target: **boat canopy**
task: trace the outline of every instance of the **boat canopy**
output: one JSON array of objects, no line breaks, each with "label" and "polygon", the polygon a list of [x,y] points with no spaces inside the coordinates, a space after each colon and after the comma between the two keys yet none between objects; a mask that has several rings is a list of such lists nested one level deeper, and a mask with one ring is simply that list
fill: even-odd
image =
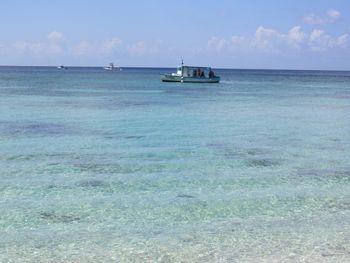
[{"label": "boat canopy", "polygon": [[182,65],[177,68],[177,71],[176,75],[180,75],[186,77],[210,77],[214,76],[214,72],[212,71],[211,67],[206,67],[190,66],[186,66]]},{"label": "boat canopy", "polygon": [[177,69],[176,73],[166,74],[162,74],[161,76],[161,80],[165,82],[178,82],[199,83],[219,83],[220,79],[220,77],[215,75],[215,74],[211,67],[189,66],[184,65],[182,60],[182,63]]}]

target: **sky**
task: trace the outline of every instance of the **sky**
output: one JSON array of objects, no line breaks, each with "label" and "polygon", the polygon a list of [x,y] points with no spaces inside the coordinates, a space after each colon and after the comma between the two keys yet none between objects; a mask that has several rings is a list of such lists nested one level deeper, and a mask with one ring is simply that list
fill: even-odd
[{"label": "sky", "polygon": [[0,0],[0,65],[95,66],[102,66],[112,62],[123,67],[176,67],[183,59],[186,64],[224,68],[263,69],[301,69],[350,70],[350,0],[210,0],[179,0],[175,1],[165,0],[100,0]]}]

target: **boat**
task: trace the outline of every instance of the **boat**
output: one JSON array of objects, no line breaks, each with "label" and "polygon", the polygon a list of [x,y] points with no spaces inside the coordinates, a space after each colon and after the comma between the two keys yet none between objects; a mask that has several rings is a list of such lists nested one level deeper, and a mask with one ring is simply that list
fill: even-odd
[{"label": "boat", "polygon": [[193,83],[219,83],[220,81],[220,77],[215,75],[214,71],[209,67],[187,66],[184,65],[183,60],[182,63],[177,69],[177,73],[165,74],[161,74],[161,81],[166,82],[172,82]]},{"label": "boat", "polygon": [[57,69],[63,69],[67,70],[69,68],[63,65],[60,66],[58,66]]},{"label": "boat", "polygon": [[108,70],[117,70],[121,71],[122,69],[119,67],[114,66],[114,63],[110,63],[109,66],[103,68],[103,69]]}]

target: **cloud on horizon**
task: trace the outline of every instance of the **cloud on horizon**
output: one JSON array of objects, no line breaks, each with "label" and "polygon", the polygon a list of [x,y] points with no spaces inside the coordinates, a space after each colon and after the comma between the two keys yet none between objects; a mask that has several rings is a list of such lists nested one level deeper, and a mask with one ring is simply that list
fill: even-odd
[{"label": "cloud on horizon", "polygon": [[[247,61],[260,61],[261,55],[267,61],[282,56],[286,58],[285,63],[289,63],[290,59],[296,61],[297,57],[301,59],[310,56],[331,60],[335,56],[343,59],[350,56],[350,35],[347,33],[335,35],[318,28],[305,30],[299,25],[293,27],[286,32],[282,32],[274,28],[259,26],[252,35],[236,35],[225,37],[214,36],[209,38],[200,45],[191,45],[174,47],[161,40],[148,41],[142,40],[131,42],[117,37],[113,37],[94,41],[84,40],[72,41],[63,32],[53,31],[40,41],[17,41],[11,44],[0,44],[0,53],[10,61],[31,61],[35,64],[40,64],[66,63],[85,65],[95,65],[107,60],[118,60],[127,65],[145,65],[151,63],[155,65],[161,61],[168,66],[169,61],[176,61],[180,58],[190,58],[195,63],[202,61],[211,61],[211,63],[220,63],[216,66],[229,66],[232,62],[229,57],[239,58],[240,62],[234,61],[234,63],[247,63]],[[331,14],[335,17],[340,17],[335,12]],[[315,67],[319,66],[318,62],[314,62]]]},{"label": "cloud on horizon", "polygon": [[161,40],[157,40],[153,43],[147,43],[144,41],[138,41],[134,43],[128,43],[117,37],[113,37],[108,39],[91,41],[87,40],[82,40],[76,43],[70,42],[68,38],[61,32],[53,31],[46,36],[46,40],[38,41],[16,41],[15,43],[8,45],[0,45],[0,49],[5,49],[9,53],[13,53],[19,56],[59,56],[64,55],[84,57],[103,56],[107,57],[116,54],[123,54],[132,57],[138,57],[151,54],[155,54],[163,49],[166,50]]},{"label": "cloud on horizon", "polygon": [[207,46],[207,50],[219,52],[246,52],[251,53],[255,52],[272,53],[279,53],[292,51],[315,52],[325,52],[332,49],[346,49],[349,45],[349,34],[343,34],[339,36],[331,36],[324,31],[319,29],[315,29],[308,33],[303,31],[300,26],[295,26],[286,33],[282,33],[275,29],[259,26],[256,30],[254,35],[249,37],[245,36],[233,36],[229,38],[223,38],[213,37],[208,40]]},{"label": "cloud on horizon", "polygon": [[124,44],[122,40],[116,37],[100,41],[91,41],[83,40],[78,43],[79,44],[74,44],[69,48],[68,52],[72,53],[75,56],[87,56],[91,54],[95,54],[107,56],[113,54],[113,53],[122,49]]},{"label": "cloud on horizon", "polygon": [[61,55],[65,53],[67,44],[64,36],[62,32],[52,31],[47,36],[45,41],[32,42],[28,41],[18,41],[14,43],[9,46],[4,46],[7,52],[15,52],[13,53],[20,56],[22,55],[26,55],[41,56],[45,55],[54,56]]}]

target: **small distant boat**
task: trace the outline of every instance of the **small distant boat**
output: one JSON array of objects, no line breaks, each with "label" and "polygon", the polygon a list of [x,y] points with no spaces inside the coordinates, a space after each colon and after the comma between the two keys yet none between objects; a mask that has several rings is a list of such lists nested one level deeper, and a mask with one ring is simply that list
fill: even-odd
[{"label": "small distant boat", "polygon": [[67,70],[69,68],[63,65],[60,66],[58,66],[57,69],[63,69]]},{"label": "small distant boat", "polygon": [[112,70],[110,71],[115,70],[121,71],[122,70],[121,67],[115,66],[114,63],[110,63],[109,66],[102,68],[106,70]]},{"label": "small distant boat", "polygon": [[173,82],[194,83],[219,83],[220,81],[220,77],[215,75],[214,71],[209,67],[187,66],[184,65],[182,60],[182,65],[177,68],[177,72],[176,73],[166,74],[161,74],[161,80],[164,82]]}]

